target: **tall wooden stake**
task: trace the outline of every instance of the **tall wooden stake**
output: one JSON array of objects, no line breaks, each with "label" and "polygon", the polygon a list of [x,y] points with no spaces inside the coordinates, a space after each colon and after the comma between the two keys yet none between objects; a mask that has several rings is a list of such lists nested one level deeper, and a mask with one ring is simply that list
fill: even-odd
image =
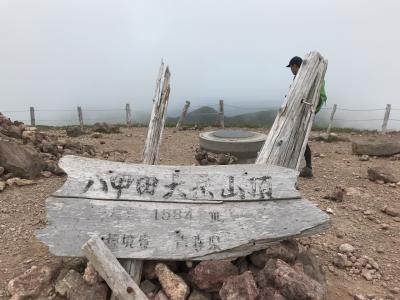
[{"label": "tall wooden stake", "polygon": [[337,108],[337,104],[334,104],[332,110],[330,117],[330,120],[327,130],[328,135],[331,131],[331,129],[333,125],[334,116]]},{"label": "tall wooden stake", "polygon": [[31,122],[31,126],[34,126],[32,127],[36,126],[35,119],[35,112],[34,107],[30,107],[30,114]]},{"label": "tall wooden stake", "polygon": [[132,124],[131,112],[130,105],[128,102],[126,105],[126,123],[129,128]]},{"label": "tall wooden stake", "polygon": [[281,108],[268,135],[265,143],[256,160],[256,164],[270,164],[294,169],[298,169],[305,149],[315,113],[315,109],[319,100],[320,91],[321,87],[327,67],[327,61],[317,52],[312,52],[306,55],[299,71],[287,94],[285,102]]},{"label": "tall wooden stake", "polygon": [[188,110],[190,105],[190,101],[186,101],[184,106],[180,117],[176,126],[176,129],[180,130],[181,128],[182,130],[182,126],[186,116]]},{"label": "tall wooden stake", "polygon": [[219,100],[219,116],[218,114],[219,120],[219,124],[218,124],[220,128],[224,128],[224,102],[223,100]]},{"label": "tall wooden stake", "polygon": [[[143,159],[143,164],[147,164],[154,165],[158,163],[159,153],[159,149],[161,144],[162,134],[164,126],[170,91],[170,72],[168,66],[164,69],[164,63],[162,62],[156,84],[155,93],[153,99],[153,108],[146,141],[144,148]],[[131,276],[137,284],[140,284],[143,260],[121,259],[120,263]]]},{"label": "tall wooden stake", "polygon": [[383,122],[382,127],[382,134],[385,134],[387,130],[387,126],[390,114],[391,108],[391,104],[387,104],[385,113]]},{"label": "tall wooden stake", "polygon": [[82,110],[80,106],[77,107],[79,121],[80,127],[83,132],[84,126],[83,121],[83,117]]}]

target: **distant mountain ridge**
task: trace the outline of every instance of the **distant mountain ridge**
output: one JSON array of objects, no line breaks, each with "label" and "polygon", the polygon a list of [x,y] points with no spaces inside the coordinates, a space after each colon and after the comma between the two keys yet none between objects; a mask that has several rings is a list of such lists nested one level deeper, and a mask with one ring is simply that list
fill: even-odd
[{"label": "distant mountain ridge", "polygon": [[[267,110],[249,113],[245,113],[234,116],[225,116],[224,120],[225,126],[232,127],[256,127],[271,126],[275,119],[277,113],[277,109],[270,109],[272,110]],[[204,106],[197,109],[188,113],[184,121],[184,125],[192,125],[196,124],[206,126],[214,126],[216,123],[218,115],[218,111],[213,108],[208,106]],[[176,124],[179,118],[180,117],[168,117],[166,121],[167,124],[172,125]]]}]

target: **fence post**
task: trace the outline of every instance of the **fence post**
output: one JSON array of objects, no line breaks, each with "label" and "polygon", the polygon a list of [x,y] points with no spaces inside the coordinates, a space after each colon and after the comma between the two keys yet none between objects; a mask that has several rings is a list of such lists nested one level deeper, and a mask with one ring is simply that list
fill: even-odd
[{"label": "fence post", "polygon": [[190,101],[186,101],[184,106],[180,117],[176,125],[176,129],[180,130],[182,127],[182,125],[185,119],[188,109],[190,105]]},{"label": "fence post", "polygon": [[31,122],[31,126],[35,127],[36,126],[35,121],[35,114],[34,107],[30,107],[30,114]]},{"label": "fence post", "polygon": [[126,123],[129,128],[132,124],[131,113],[130,105],[128,102],[126,105]]},{"label": "fence post", "polygon": [[334,104],[332,110],[329,123],[327,130],[327,134],[328,134],[332,131],[331,130],[333,123],[335,113],[337,108],[337,104]]},{"label": "fence post", "polygon": [[80,127],[83,132],[84,127],[83,120],[82,110],[80,106],[77,107],[79,121]]},{"label": "fence post", "polygon": [[391,104],[387,104],[386,107],[386,109],[383,122],[382,127],[382,134],[385,134],[387,130],[387,126],[390,114],[391,108]]},{"label": "fence post", "polygon": [[220,99],[222,100],[219,100],[219,124],[218,124],[220,128],[224,128],[224,100]]}]

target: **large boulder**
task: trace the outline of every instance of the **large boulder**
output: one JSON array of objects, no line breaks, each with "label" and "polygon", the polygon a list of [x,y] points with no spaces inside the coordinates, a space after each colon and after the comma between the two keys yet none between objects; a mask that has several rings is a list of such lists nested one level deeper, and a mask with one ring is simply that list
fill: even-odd
[{"label": "large boulder", "polygon": [[13,174],[18,177],[31,179],[39,176],[44,167],[44,161],[40,157],[37,151],[33,148],[27,145],[22,145],[18,143],[11,141],[2,140],[0,143],[0,165],[3,166],[6,171]]},{"label": "large boulder", "polygon": [[374,137],[369,139],[353,141],[352,144],[352,153],[356,155],[384,156],[390,156],[395,154],[400,153],[400,140],[393,139],[386,137]]}]

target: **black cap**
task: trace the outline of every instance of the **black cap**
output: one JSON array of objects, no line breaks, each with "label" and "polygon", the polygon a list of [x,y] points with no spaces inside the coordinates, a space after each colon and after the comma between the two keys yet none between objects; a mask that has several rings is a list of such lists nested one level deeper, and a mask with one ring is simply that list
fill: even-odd
[{"label": "black cap", "polygon": [[286,67],[291,67],[289,66],[294,65],[301,66],[303,60],[301,60],[303,59],[297,56],[296,56],[292,58],[289,63]]}]

